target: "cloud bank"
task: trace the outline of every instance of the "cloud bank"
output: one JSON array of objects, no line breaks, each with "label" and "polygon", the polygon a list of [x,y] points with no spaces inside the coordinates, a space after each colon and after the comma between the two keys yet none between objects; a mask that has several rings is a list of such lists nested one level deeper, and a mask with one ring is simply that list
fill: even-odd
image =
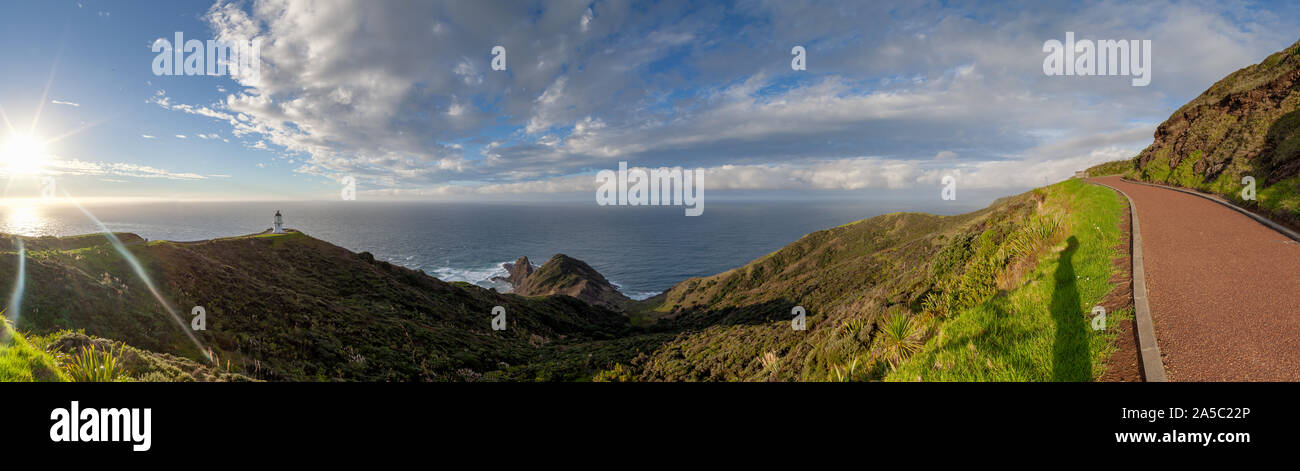
[{"label": "cloud bank", "polygon": [[[521,2],[405,2],[261,0],[250,3],[217,1],[204,16],[218,40],[262,39],[262,77],[205,104],[174,103],[162,92],[153,101],[161,107],[224,122],[234,137],[296,165],[296,172],[332,179],[351,174],[375,194],[422,195],[594,191],[593,173],[628,161],[632,166],[706,168],[709,189],[829,189],[895,188],[934,184],[950,173],[968,188],[1021,188],[1058,180],[1096,163],[1133,156],[1148,143],[1157,123],[1219,78],[1294,42],[1295,16],[1285,8],[1226,7],[1213,2],[1084,3],[978,6],[914,3],[743,1],[733,3]],[[1047,77],[1041,72],[1043,41],[1062,38],[1067,30],[1083,38],[1151,39],[1153,43],[1153,81],[1149,87],[1132,87],[1126,77]],[[798,44],[808,49],[807,71],[790,70],[790,48]],[[508,69],[492,71],[490,50],[499,44],[507,48]]]}]

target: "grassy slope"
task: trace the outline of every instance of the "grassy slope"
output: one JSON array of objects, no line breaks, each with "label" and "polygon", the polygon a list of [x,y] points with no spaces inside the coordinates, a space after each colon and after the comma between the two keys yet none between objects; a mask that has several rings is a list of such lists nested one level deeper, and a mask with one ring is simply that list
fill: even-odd
[{"label": "grassy slope", "polygon": [[[563,345],[615,338],[629,329],[626,317],[567,297],[531,298],[500,294],[483,288],[445,283],[419,272],[372,260],[303,234],[239,237],[193,243],[148,242],[123,239],[188,327],[192,306],[205,306],[208,328],[196,334],[222,364],[220,369],[269,380],[400,380],[475,379],[499,369],[493,376],[520,379],[577,379],[605,366],[550,355],[564,354]],[[200,362],[203,357],[178,324],[159,305],[120,254],[99,238],[87,237],[75,242],[28,239],[28,287],[19,328],[42,335],[81,328],[89,335],[122,341],[149,351],[172,354]],[[0,253],[0,285],[13,285],[14,252]],[[492,307],[505,306],[510,329],[498,332],[490,329]],[[619,351],[603,350],[591,358],[625,360]],[[519,369],[530,364],[542,364],[543,368]]]},{"label": "grassy slope", "polygon": [[[673,341],[640,359],[641,380],[823,380],[832,366],[864,353],[866,345],[841,333],[840,326],[856,320],[871,323],[891,305],[911,305],[919,308],[920,299],[930,290],[926,263],[958,234],[985,225],[995,225],[1026,210],[1026,198],[1019,198],[998,209],[948,217],[911,213],[894,213],[810,234],[792,244],[747,265],[714,276],[683,281],[662,295],[648,300],[656,314],[670,317],[675,327],[685,329]],[[791,310],[798,304],[808,311],[808,331],[796,332],[790,328]],[[770,352],[777,362],[762,363]]]},{"label": "grassy slope", "polygon": [[[926,343],[922,350],[888,376],[887,380],[966,381],[1088,381],[1101,376],[1107,358],[1114,350],[1114,330],[1094,331],[1090,328],[1088,312],[1113,288],[1110,282],[1112,259],[1121,255],[1115,248],[1122,236],[1117,229],[1123,209],[1123,202],[1111,190],[1072,180],[1053,188],[1065,196],[1071,210],[1068,217],[1068,236],[1040,261],[1019,287],[958,313],[940,327],[937,335]],[[1131,313],[1109,313],[1108,320],[1113,324]]]},{"label": "grassy slope", "polygon": [[190,360],[169,355],[144,351],[116,341],[91,337],[79,332],[62,331],[40,336],[28,337],[14,330],[4,317],[0,315],[0,382],[70,381],[63,369],[71,359],[70,355],[93,343],[100,352],[111,348],[118,358],[119,381],[175,382],[180,381],[249,381],[249,377],[224,371]]},{"label": "grassy slope", "polygon": [[60,370],[54,357],[42,350],[32,346],[24,336],[13,330],[9,323],[4,317],[0,316],[0,382],[27,381],[66,381],[66,378]]},{"label": "grassy slope", "polygon": [[1088,176],[1093,177],[1115,175],[1127,175],[1136,170],[1136,159],[1121,160],[1102,163],[1087,169]]},{"label": "grassy slope", "polygon": [[[684,281],[664,294],[633,306],[633,317],[661,320],[642,328],[629,326],[627,317],[562,296],[532,298],[504,294],[461,283],[445,283],[418,272],[374,260],[302,234],[237,237],[194,243],[149,242],[123,237],[162,292],[188,322],[189,306],[206,306],[209,330],[197,333],[223,366],[201,369],[199,354],[103,237],[27,241],[28,289],[20,328],[37,333],[43,347],[7,354],[27,363],[40,362],[40,350],[64,353],[98,339],[67,331],[70,327],[176,357],[138,350],[127,364],[133,378],[153,380],[239,380],[242,375],[271,380],[583,380],[603,370],[615,370],[601,378],[653,380],[824,380],[860,361],[851,379],[883,379],[890,369],[879,355],[883,316],[904,313],[924,334],[925,348],[889,379],[914,379],[913,370],[927,379],[1087,379],[1096,375],[1109,346],[1101,335],[1077,344],[1077,329],[1048,330],[1047,320],[1065,322],[1073,304],[1080,324],[1087,307],[1106,291],[1107,272],[1093,272],[1114,254],[1099,247],[1118,236],[1114,223],[1121,209],[1110,191],[1070,180],[1038,192],[1006,198],[983,210],[956,216],[896,213],[817,232],[743,267],[713,276]],[[1069,251],[1072,269],[1082,277],[1051,290],[1048,281],[1061,261],[1057,251],[1030,265],[1007,250],[1040,216],[1069,212],[1069,230],[1053,236],[1057,242],[1074,235],[1078,247]],[[970,362],[949,354],[960,339],[1005,356],[975,356]],[[506,306],[511,329],[493,332],[488,321],[493,305]],[[12,285],[15,252],[0,253],[0,285]],[[790,330],[790,309],[797,304],[808,309],[808,331]]]},{"label": "grassy slope", "polygon": [[[1099,376],[1114,339],[1080,330],[1086,325],[1085,313],[1110,290],[1110,267],[1120,235],[1118,223],[1123,208],[1114,192],[1073,179],[1036,192],[1000,200],[989,208],[965,215],[945,217],[920,214],[891,214],[815,233],[745,266],[715,276],[688,280],[644,304],[640,315],[659,315],[683,330],[670,341],[619,370],[642,380],[777,380],[880,379],[891,370],[881,353],[883,319],[891,314],[908,316],[915,337],[928,340],[920,352],[888,378],[958,379],[1087,380]],[[1058,247],[1075,246],[1059,252],[1044,246],[1038,260],[1010,256],[1013,236],[1026,231],[1030,220],[1064,214],[1063,228],[1051,236]],[[790,309],[797,304],[808,309],[808,331],[799,332],[790,329]],[[968,358],[953,354],[955,341],[968,353],[967,343],[990,350]],[[926,302],[932,299],[947,299],[940,308]]]}]

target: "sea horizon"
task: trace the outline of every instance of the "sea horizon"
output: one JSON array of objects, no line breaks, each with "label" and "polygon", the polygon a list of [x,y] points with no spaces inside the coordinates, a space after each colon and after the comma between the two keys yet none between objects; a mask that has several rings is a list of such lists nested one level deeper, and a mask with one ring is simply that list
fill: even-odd
[{"label": "sea horizon", "polygon": [[[710,195],[706,211],[701,217],[685,217],[680,207],[600,207],[587,198],[521,201],[400,201],[378,200],[334,201],[184,201],[84,202],[80,205],[112,231],[138,234],[145,239],[190,242],[258,233],[271,227],[275,211],[284,213],[285,226],[356,252],[371,252],[377,259],[421,271],[447,282],[462,281],[508,293],[510,286],[493,278],[506,275],[503,265],[525,255],[537,266],[556,254],[566,254],[589,263],[631,299],[645,299],[689,278],[716,274],[744,264],[784,246],[809,233],[884,214],[902,211],[952,215],[978,209],[1008,192],[971,190],[961,201],[947,201],[909,189],[861,194],[856,197],[812,195],[802,199],[739,194]],[[67,200],[34,204],[20,200],[0,205],[0,233],[27,236],[71,236],[102,232],[98,225]]]}]

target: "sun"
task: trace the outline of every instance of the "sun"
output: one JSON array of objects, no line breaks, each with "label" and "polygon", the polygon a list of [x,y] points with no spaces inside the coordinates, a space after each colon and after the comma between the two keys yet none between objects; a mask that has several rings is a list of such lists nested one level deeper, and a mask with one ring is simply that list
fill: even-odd
[{"label": "sun", "polygon": [[47,159],[47,154],[44,142],[32,135],[11,134],[0,148],[0,167],[10,175],[21,174],[37,174],[42,172]]}]

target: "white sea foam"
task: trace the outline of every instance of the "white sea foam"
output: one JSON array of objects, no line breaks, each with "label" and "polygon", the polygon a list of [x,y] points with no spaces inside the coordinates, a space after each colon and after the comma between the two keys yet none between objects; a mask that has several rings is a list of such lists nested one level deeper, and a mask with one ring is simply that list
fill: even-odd
[{"label": "white sea foam", "polygon": [[624,294],[630,298],[638,301],[647,299],[656,295],[662,293],[657,291],[655,292],[625,292]]},{"label": "white sea foam", "polygon": [[502,292],[508,292],[511,288],[507,282],[493,280],[494,277],[507,277],[508,273],[503,265],[511,262],[499,262],[486,267],[475,267],[471,268],[461,267],[451,267],[447,266],[434,268],[431,273],[438,279],[449,282],[456,281],[467,282],[489,288],[494,288]]},{"label": "white sea foam", "polygon": [[610,284],[612,285],[626,296],[634,300],[638,300],[638,301],[650,298],[661,293],[661,291],[645,292],[629,292],[624,290],[621,284],[612,280],[609,280]]}]

